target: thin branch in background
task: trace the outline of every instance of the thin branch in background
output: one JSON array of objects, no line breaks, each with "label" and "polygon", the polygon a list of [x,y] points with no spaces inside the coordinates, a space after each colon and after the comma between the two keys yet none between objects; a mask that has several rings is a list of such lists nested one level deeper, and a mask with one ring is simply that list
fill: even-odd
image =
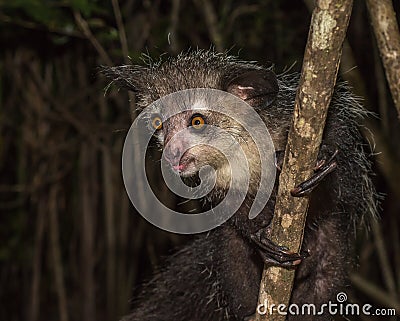
[{"label": "thin branch in background", "polygon": [[95,262],[95,255],[94,248],[96,224],[95,219],[94,201],[95,197],[92,188],[97,183],[93,181],[93,171],[97,170],[95,164],[95,156],[92,147],[86,143],[82,143],[80,153],[80,181],[81,193],[80,193],[82,208],[81,237],[82,243],[81,262],[83,299],[85,303],[83,306],[83,319],[86,321],[92,321],[97,320],[95,307],[96,305],[95,290],[96,290],[94,274]]},{"label": "thin branch in background", "polygon": [[[290,191],[293,187],[309,178],[315,165],[321,141],[326,118],[338,71],[342,46],[348,25],[352,7],[352,0],[342,0],[333,2],[317,1],[313,14],[305,52],[301,77],[298,90],[296,96],[293,117],[293,123],[290,129],[287,142],[283,167],[279,179],[279,185],[274,215],[271,224],[271,240],[275,243],[286,247],[292,252],[300,252],[309,201],[307,197],[295,198],[291,196]],[[260,287],[259,304],[264,304],[267,300],[269,305],[289,304],[294,279],[295,271],[282,268],[265,266]],[[285,315],[272,312],[264,315],[256,314],[256,320],[285,320]],[[327,29],[327,25],[334,26]],[[325,20],[330,19],[330,24]]]},{"label": "thin branch in background", "polygon": [[171,50],[171,53],[176,54],[179,52],[179,46],[177,34],[177,29],[179,20],[180,4],[180,0],[173,0],[172,3],[171,15],[170,20],[170,24],[168,30],[169,42]]},{"label": "thin branch in background", "polygon": [[237,19],[241,16],[255,13],[260,10],[260,6],[259,4],[249,5],[245,4],[247,5],[239,5],[241,6],[235,8],[229,15],[227,26],[225,29],[226,30],[226,34],[230,34]]},{"label": "thin branch in background", "polygon": [[74,17],[77,24],[79,26],[83,33],[86,37],[92,44],[95,48],[104,62],[106,64],[109,66],[113,66],[112,61],[103,47],[93,34],[91,31],[87,22],[78,11],[74,11]]},{"label": "thin branch in background", "polygon": [[367,280],[363,278],[357,274],[352,274],[350,277],[352,283],[363,292],[380,304],[386,307],[396,309],[397,312],[400,311],[400,304],[397,298],[392,296]]},{"label": "thin branch in background", "polygon": [[218,23],[218,18],[212,3],[208,0],[194,0],[199,9],[201,9],[203,12],[206,24],[208,29],[209,35],[217,51],[221,52],[224,50],[223,37],[220,29]]},{"label": "thin branch in background", "polygon": [[389,144],[385,135],[378,122],[371,119],[366,122],[368,130],[364,130],[363,133],[369,142],[374,142],[374,152],[376,160],[376,163],[388,184],[391,191],[395,194],[397,198],[400,198],[400,165],[394,152]]},{"label": "thin branch in background", "polygon": [[126,34],[122,18],[122,16],[118,0],[112,0],[112,4],[117,25],[119,37],[120,37],[120,41],[125,63],[127,64],[130,62],[129,59],[129,53]]},{"label": "thin branch in background", "polygon": [[[116,277],[116,245],[115,210],[116,204],[114,201],[114,193],[115,187],[113,183],[113,179],[112,162],[111,158],[112,154],[110,140],[107,140],[107,142],[101,151],[103,186],[105,223],[106,245],[107,260],[106,261],[106,286],[107,290],[106,294],[107,298],[106,300],[108,319],[112,319],[116,312],[115,309],[117,304],[116,299],[116,284],[117,286]],[[99,96],[100,115],[104,122],[106,121],[108,113],[104,95]]]},{"label": "thin branch in background", "polygon": [[400,235],[398,225],[399,227],[399,220],[398,216],[393,215],[392,218],[393,218],[393,222],[390,226],[391,228],[392,240],[394,256],[394,270],[396,274],[395,277],[396,277],[398,293],[398,297],[399,297],[400,289]]},{"label": "thin branch in background", "polygon": [[[116,296],[117,306],[116,311],[123,312],[127,312],[129,309],[129,304],[126,298],[130,297],[132,288],[137,276],[132,274],[133,269],[131,269],[132,261],[139,261],[137,260],[132,260],[133,253],[130,252],[130,244],[129,240],[130,230],[130,221],[132,220],[132,216],[130,216],[130,206],[131,204],[127,195],[123,184],[118,184],[114,190],[116,202],[118,205],[118,220],[116,228],[116,236],[119,256],[117,255],[118,262],[117,267],[117,292]],[[122,149],[123,140],[121,138],[117,143],[112,146],[112,153],[119,156]],[[119,165],[115,174],[118,177],[122,177],[121,168]],[[131,253],[127,256],[122,254],[123,253]]]},{"label": "thin branch in background", "polygon": [[386,72],[386,76],[398,114],[400,120],[400,35],[394,10],[392,0],[366,0],[367,6],[378,45],[383,63]]},{"label": "thin branch in background", "polygon": [[49,195],[49,220],[50,240],[50,244],[52,256],[52,265],[54,272],[55,284],[58,298],[59,310],[59,321],[69,321],[68,310],[68,306],[67,302],[65,286],[64,281],[64,272],[61,254],[61,249],[59,241],[58,207],[57,205],[58,185],[53,185],[50,190]]},{"label": "thin branch in background", "polygon": [[380,223],[374,220],[372,227],[375,240],[375,246],[377,250],[382,273],[383,275],[383,279],[388,290],[391,296],[396,297],[396,286],[394,277],[389,260],[382,233]]},{"label": "thin branch in background", "polygon": [[33,259],[33,269],[32,284],[30,300],[31,299],[30,305],[29,321],[37,321],[39,316],[40,304],[40,292],[42,261],[43,240],[45,225],[46,208],[45,204],[45,200],[42,196],[38,201],[37,210],[36,232],[35,235],[35,247],[34,245],[35,253]]},{"label": "thin branch in background", "polygon": [[48,25],[44,26],[34,22],[20,19],[16,18],[15,16],[11,17],[4,14],[0,12],[0,22],[3,23],[7,23],[15,26],[19,26],[23,28],[39,31],[45,31],[63,36],[65,36],[77,38],[85,38],[82,34],[76,31],[68,30],[69,29],[56,28],[53,26]]},{"label": "thin branch in background", "polygon": [[[130,64],[129,57],[129,52],[126,35],[124,24],[122,20],[122,16],[118,0],[112,0],[112,3],[114,11],[115,18],[117,23],[118,31],[120,39],[121,47],[124,56],[124,60],[126,64]],[[129,91],[128,96],[129,94],[129,99],[130,109],[133,113],[132,117],[135,118],[136,114],[135,101],[135,97],[133,93]]]},{"label": "thin branch in background", "polygon": [[382,131],[385,136],[388,137],[390,128],[390,114],[388,98],[389,97],[386,82],[384,68],[383,68],[381,60],[379,56],[379,51],[377,47],[373,45],[374,68],[376,80],[376,87],[377,91],[379,116],[382,127]]}]

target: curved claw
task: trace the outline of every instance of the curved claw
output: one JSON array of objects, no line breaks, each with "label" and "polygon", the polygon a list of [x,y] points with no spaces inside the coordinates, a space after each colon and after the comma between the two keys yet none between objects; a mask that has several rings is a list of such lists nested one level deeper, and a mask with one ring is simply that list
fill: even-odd
[{"label": "curved claw", "polygon": [[337,167],[337,163],[335,160],[339,150],[335,150],[335,151],[328,161],[322,160],[318,162],[316,168],[314,168],[315,173],[308,179],[300,184],[293,188],[290,192],[293,197],[301,197],[310,194],[315,187],[331,172]]},{"label": "curved claw", "polygon": [[252,241],[258,246],[258,251],[264,262],[274,265],[285,267],[295,266],[301,263],[303,259],[309,256],[308,252],[297,253],[289,252],[287,247],[277,245],[268,238],[261,238],[259,231],[257,233],[251,236]]},{"label": "curved claw", "polygon": [[333,161],[336,157],[339,151],[337,148],[335,151],[329,159],[327,161],[325,158],[321,160],[317,161],[317,164],[313,170],[316,172],[322,169],[326,165],[324,164],[328,164],[328,165],[333,162]]}]

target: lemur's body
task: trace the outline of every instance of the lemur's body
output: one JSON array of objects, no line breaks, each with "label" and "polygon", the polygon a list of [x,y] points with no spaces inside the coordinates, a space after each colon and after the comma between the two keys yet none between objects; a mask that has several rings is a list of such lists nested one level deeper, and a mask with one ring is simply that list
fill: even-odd
[{"label": "lemur's body", "polygon": [[[253,193],[249,193],[245,202],[229,221],[208,233],[201,234],[191,243],[169,258],[158,274],[144,286],[131,315],[127,316],[125,320],[161,320],[194,321],[241,320],[255,313],[263,262],[259,254],[260,247],[252,240],[258,231],[268,226],[273,214],[276,192],[276,185],[271,197],[262,213],[253,220],[247,219]],[[321,304],[335,299],[335,295],[346,286],[346,270],[353,262],[351,248],[355,226],[374,215],[374,193],[369,177],[370,165],[366,157],[363,140],[357,128],[356,119],[362,112],[357,102],[342,84],[336,88],[329,112],[319,158],[327,159],[339,148],[336,158],[337,168],[325,178],[311,194],[303,247],[310,255],[298,266],[292,302]],[[225,55],[204,51],[198,51],[182,55],[175,59],[148,67],[129,66],[106,69],[105,73],[120,85],[137,92],[139,106],[144,108],[162,96],[187,88],[213,88],[227,91],[243,99],[255,108],[266,124],[272,137],[278,157],[282,157],[291,120],[298,76],[289,74],[276,77],[273,72],[251,63],[241,62]],[[183,176],[191,175],[202,165],[210,163],[218,169],[223,167],[223,160],[208,155],[207,150],[193,150],[189,157],[177,159],[170,155],[169,160],[174,167],[178,166]],[[185,114],[169,120],[161,130],[163,140],[167,141],[174,132],[185,126],[193,117],[190,111]],[[207,122],[218,125],[218,115],[208,115]],[[259,162],[256,158],[250,166],[256,167]],[[258,155],[250,151],[246,156]],[[307,320],[304,316],[298,320]]]}]

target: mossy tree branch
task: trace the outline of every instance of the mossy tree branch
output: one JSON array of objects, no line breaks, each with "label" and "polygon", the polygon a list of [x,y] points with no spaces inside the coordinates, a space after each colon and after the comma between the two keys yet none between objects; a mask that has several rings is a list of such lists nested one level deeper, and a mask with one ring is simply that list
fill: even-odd
[{"label": "mossy tree branch", "polygon": [[[271,240],[280,245],[288,247],[290,251],[300,252],[309,201],[308,197],[298,198],[291,197],[290,190],[311,176],[316,163],[328,110],[336,80],[343,43],[348,25],[352,7],[352,0],[317,0],[313,14],[304,57],[300,82],[296,97],[292,125],[289,132],[282,171],[280,175],[278,193],[273,220],[271,226]],[[273,303],[276,308],[280,304],[289,305],[295,270],[266,266],[263,273],[260,289],[259,300],[259,305],[267,303],[270,308]],[[285,315],[278,314],[275,307],[271,315],[269,310],[265,315],[257,313],[256,320],[285,320]]]}]

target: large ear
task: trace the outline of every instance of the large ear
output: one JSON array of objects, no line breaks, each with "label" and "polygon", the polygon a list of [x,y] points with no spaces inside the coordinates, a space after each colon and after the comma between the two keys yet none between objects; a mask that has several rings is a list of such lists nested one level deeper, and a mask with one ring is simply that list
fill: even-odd
[{"label": "large ear", "polygon": [[255,108],[263,108],[267,107],[273,103],[277,96],[279,88],[276,75],[272,70],[260,69],[250,70],[240,74],[236,77],[229,81],[227,86],[226,91],[237,96],[245,101]]},{"label": "large ear", "polygon": [[111,84],[115,84],[119,87],[136,92],[140,91],[145,78],[144,75],[148,74],[148,69],[144,67],[140,66],[132,65],[124,65],[122,66],[111,67],[103,66],[99,68],[100,73],[104,75],[107,79],[111,81],[110,85]]}]

